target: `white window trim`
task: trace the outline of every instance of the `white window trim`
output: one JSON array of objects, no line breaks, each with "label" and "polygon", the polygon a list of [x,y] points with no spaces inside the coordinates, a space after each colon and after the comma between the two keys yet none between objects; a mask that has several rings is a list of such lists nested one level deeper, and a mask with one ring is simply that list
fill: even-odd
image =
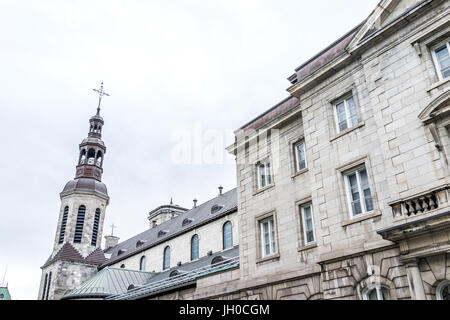
[{"label": "white window trim", "polygon": [[442,293],[443,288],[448,285],[450,285],[450,280],[445,280],[440,282],[436,289],[436,299],[439,300],[443,300]]},{"label": "white window trim", "polygon": [[[257,172],[256,171],[257,177],[257,189],[261,189],[266,187],[270,185],[272,182],[270,170],[270,161],[268,160],[264,160],[266,161],[261,161],[256,164]],[[264,164],[265,184],[263,187],[262,184],[261,176],[260,172],[261,168],[259,167]]]},{"label": "white window trim", "polygon": [[[316,236],[314,220],[314,214],[313,210],[312,203],[308,203],[310,204],[303,205],[300,207],[301,211],[302,227],[304,244],[305,246],[310,245],[316,243]],[[310,207],[311,211],[311,215],[312,225],[313,236],[314,240],[308,242],[307,238],[306,227],[306,222],[305,218],[304,209],[308,207]]]},{"label": "white window trim", "polygon": [[[298,172],[307,168],[308,168],[308,164],[306,154],[306,145],[304,140],[301,140],[294,144],[295,160],[296,172]],[[299,156],[298,147],[299,145],[303,145],[303,149],[305,158],[305,166],[304,168],[300,168],[299,165]]]},{"label": "white window trim", "polygon": [[[358,117],[358,114],[356,108],[357,108],[355,99],[353,95],[351,95],[347,97],[338,101],[338,102],[333,104],[334,114],[335,118],[336,130],[338,134],[342,132],[355,126],[357,125],[352,125],[351,122],[350,113],[348,109],[348,104],[347,100],[353,98],[354,103],[355,105],[355,111]],[[347,128],[343,130],[340,130],[339,121],[337,110],[337,106],[342,103],[344,103],[345,115],[346,116]],[[357,119],[358,121],[359,123],[359,119]]]},{"label": "white window trim", "polygon": [[[374,208],[370,211],[367,210],[365,200],[364,193],[363,193],[359,171],[362,169],[366,170],[367,177],[369,181],[367,168],[364,166],[360,166],[345,173],[344,172],[344,177],[346,192],[349,211],[351,219],[357,218],[368,213],[373,212]],[[353,213],[351,189],[349,179],[349,175],[353,175],[351,174],[356,173],[357,182],[359,195],[361,206],[362,212],[356,215]],[[372,203],[373,201],[373,195],[372,190],[370,186],[370,181],[369,184],[369,189],[371,193]]]},{"label": "white window trim", "polygon": [[[261,257],[264,258],[273,255],[277,253],[276,244],[274,225],[274,217],[272,216],[267,218],[266,218],[259,221],[260,226],[261,252]],[[264,231],[263,226],[266,222],[268,223],[269,243],[269,247],[270,251],[269,254],[265,254],[265,248],[266,244],[264,240]],[[273,248],[272,246],[273,243]]]},{"label": "white window trim", "polygon": [[438,75],[439,80],[444,80],[444,77],[443,77],[441,68],[436,55],[436,50],[440,47],[442,47],[445,43],[446,45],[449,53],[450,55],[450,38],[447,39],[432,47],[431,50],[432,56],[436,71]]},{"label": "white window trim", "polygon": [[377,284],[373,285],[371,285],[364,289],[363,294],[363,299],[365,300],[369,300],[369,296],[368,293],[373,290],[375,289],[377,294],[377,299],[380,300],[384,300],[383,298],[382,291],[381,289],[383,288],[387,290],[389,294],[389,300],[391,299],[390,296],[390,288],[385,285]]}]

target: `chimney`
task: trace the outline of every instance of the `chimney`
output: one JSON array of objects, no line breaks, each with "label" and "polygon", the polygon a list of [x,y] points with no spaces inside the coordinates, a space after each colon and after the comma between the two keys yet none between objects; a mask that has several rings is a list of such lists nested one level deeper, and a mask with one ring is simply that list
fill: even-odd
[{"label": "chimney", "polygon": [[117,245],[119,241],[120,238],[112,235],[106,235],[105,238],[105,250],[106,250]]},{"label": "chimney", "polygon": [[194,204],[193,208],[196,208],[197,206],[197,201],[199,200],[195,199],[193,200]]},{"label": "chimney", "polygon": [[218,187],[219,191],[219,196],[222,195],[223,187],[221,186]]}]

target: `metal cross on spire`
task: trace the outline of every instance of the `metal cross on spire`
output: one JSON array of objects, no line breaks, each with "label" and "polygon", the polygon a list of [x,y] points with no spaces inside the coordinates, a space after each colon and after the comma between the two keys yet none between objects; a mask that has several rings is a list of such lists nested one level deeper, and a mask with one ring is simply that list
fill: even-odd
[{"label": "metal cross on spire", "polygon": [[115,229],[116,227],[114,224],[114,222],[111,226],[110,224],[111,230],[111,236],[113,236],[114,227]]},{"label": "metal cross on spire", "polygon": [[105,92],[104,93],[103,86],[103,80],[101,83],[100,89],[93,89],[93,91],[97,92],[99,96],[99,101],[97,111],[97,115],[99,115],[100,109],[101,100],[103,96],[109,96],[109,94]]}]

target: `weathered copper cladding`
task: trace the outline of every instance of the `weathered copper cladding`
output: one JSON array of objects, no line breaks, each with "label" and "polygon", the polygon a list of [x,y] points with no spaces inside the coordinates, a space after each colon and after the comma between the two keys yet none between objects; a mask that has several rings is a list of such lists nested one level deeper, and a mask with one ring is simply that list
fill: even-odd
[{"label": "weathered copper cladding", "polygon": [[76,167],[76,174],[75,179],[82,177],[91,177],[97,180],[101,181],[101,180],[103,169],[98,167],[95,165],[80,165]]},{"label": "weathered copper cladding", "polygon": [[306,77],[310,74],[326,64],[332,60],[340,54],[345,50],[348,44],[359,29],[358,27],[334,43],[329,47],[323,51],[317,56],[305,64],[304,64],[296,69],[297,81],[300,81]]},{"label": "weathered copper cladding", "polygon": [[258,129],[264,125],[268,123],[297,105],[299,101],[299,99],[293,96],[291,96],[282,101],[263,114],[258,117],[242,127],[236,133],[236,138],[239,139],[244,136],[246,136],[250,132]]}]

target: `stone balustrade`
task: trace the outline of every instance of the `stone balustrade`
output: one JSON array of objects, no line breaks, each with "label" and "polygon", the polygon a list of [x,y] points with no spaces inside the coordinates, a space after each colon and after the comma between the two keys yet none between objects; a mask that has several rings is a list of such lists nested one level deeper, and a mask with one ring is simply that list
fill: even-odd
[{"label": "stone balustrade", "polygon": [[444,187],[422,194],[392,203],[390,203],[391,208],[392,207],[394,218],[406,218],[411,217],[429,212],[449,205],[450,191],[450,186],[444,186]]}]

